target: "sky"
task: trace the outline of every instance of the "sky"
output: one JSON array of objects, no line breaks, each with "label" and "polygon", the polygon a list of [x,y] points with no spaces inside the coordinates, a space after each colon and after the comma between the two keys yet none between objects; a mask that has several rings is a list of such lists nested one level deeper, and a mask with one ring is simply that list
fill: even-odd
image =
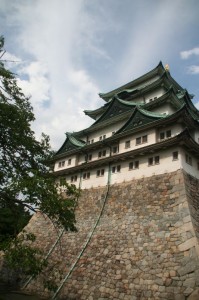
[{"label": "sky", "polygon": [[195,95],[193,102],[199,110],[199,0],[71,0],[0,0],[0,35],[4,35],[6,52],[3,58],[10,61],[6,63],[7,67],[17,74],[18,82],[25,95],[30,96],[36,119],[32,126],[38,140],[43,132],[50,136],[52,148],[58,151],[65,139],[65,132],[79,131],[91,125],[94,121],[84,114],[83,110],[92,110],[101,106],[105,103],[97,94],[107,92],[129,82],[156,67],[161,60],[164,65],[169,64],[171,76],[184,88]]}]

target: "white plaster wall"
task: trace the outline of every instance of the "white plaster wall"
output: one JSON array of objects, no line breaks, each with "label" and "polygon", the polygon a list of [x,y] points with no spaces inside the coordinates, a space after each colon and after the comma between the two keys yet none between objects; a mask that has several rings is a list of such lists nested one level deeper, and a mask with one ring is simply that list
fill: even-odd
[{"label": "white plaster wall", "polygon": [[157,131],[157,141],[161,141],[160,138],[160,134],[161,132],[165,132],[166,134],[166,131],[171,130],[171,137],[173,137],[179,134],[183,131],[184,128],[183,128],[182,124],[177,123],[175,124],[171,123],[173,124],[171,126],[167,126],[163,127],[158,130]]},{"label": "white plaster wall", "polygon": [[[108,181],[108,166],[104,166],[100,167],[90,171],[90,179],[83,179],[82,177],[81,185],[81,189],[84,189],[94,187],[103,186],[107,185]],[[99,169],[104,169],[104,174],[105,175],[96,177],[98,176],[96,174],[97,170],[101,170]]]},{"label": "white plaster wall", "polygon": [[[134,159],[129,160],[122,163],[121,166],[121,173],[111,174],[111,184],[118,183],[120,183],[124,181],[128,181],[144,177],[149,177],[153,175],[162,174],[170,172],[172,172],[181,168],[181,161],[180,152],[179,155],[178,160],[173,160],[173,158],[172,153],[175,151],[179,151],[179,148],[175,148],[167,150],[163,152],[158,153],[153,153],[150,155],[142,157],[140,156]],[[148,166],[148,158],[158,156],[159,154],[160,159],[160,163],[156,165],[150,166]],[[137,169],[129,170],[129,163],[138,160],[139,160],[139,169]]]},{"label": "white plaster wall", "polygon": [[[109,156],[110,156],[110,148],[106,147],[100,147],[96,150],[88,152],[88,154],[92,154],[92,160],[87,161],[89,162],[105,158]],[[80,164],[85,163],[85,154],[81,154],[80,156],[79,154],[78,165],[82,165]],[[106,156],[102,156],[99,158],[98,159],[98,154],[101,150],[101,152],[104,150],[106,150]]]},{"label": "white plaster wall", "polygon": [[[67,156],[61,159],[60,159],[57,161],[56,162],[54,166],[54,171],[58,171],[73,167],[76,165],[76,155],[72,155],[74,156]],[[64,166],[59,167],[59,162],[63,162],[64,160],[65,162]],[[71,159],[71,163],[69,166],[68,163],[68,159]]]},{"label": "white plaster wall", "polygon": [[[181,154],[182,160],[182,166],[185,171],[189,174],[192,174],[190,175],[197,177],[195,178],[199,178],[199,173],[198,166],[199,160],[198,160],[191,154],[190,153],[183,150],[182,150]],[[191,165],[187,163],[185,158],[186,156],[187,153],[192,159],[192,165]]]},{"label": "white plaster wall", "polygon": [[105,135],[106,135],[106,139],[107,138],[112,136],[112,132],[116,131],[123,126],[126,121],[127,120],[123,121],[117,122],[116,123],[103,128],[91,133],[90,135],[89,133],[88,140],[92,141],[90,140],[94,139],[94,143],[95,142],[99,141],[99,137]]},{"label": "white plaster wall", "polygon": [[82,154],[84,153],[80,154],[76,154],[78,155],[78,165],[82,165],[81,164],[86,162],[85,159],[86,154]]},{"label": "white plaster wall", "polygon": [[162,87],[160,88],[159,88],[150,92],[145,94],[145,99],[146,103],[150,102],[150,99],[154,100],[155,97],[159,98],[160,97],[165,94],[166,90]]},{"label": "white plaster wall", "polygon": [[[156,142],[156,133],[155,129],[151,129],[151,130],[144,131],[139,133],[135,135],[128,136],[124,138],[121,138],[119,146],[119,153],[122,153],[136,149],[152,144]],[[147,135],[147,142],[136,145],[136,138],[144,136]],[[125,144],[129,139],[130,141],[130,148],[125,148]]]},{"label": "white plaster wall", "polygon": [[153,113],[154,112],[162,114],[166,114],[167,115],[172,114],[177,110],[175,109],[170,105],[172,104],[166,103],[158,107],[153,109]]},{"label": "white plaster wall", "polygon": [[[185,170],[189,173],[194,174],[198,179],[199,175],[197,169],[196,170],[197,165],[195,165],[195,172],[190,168],[183,163],[183,156],[184,154],[179,147],[174,147],[170,149],[163,151],[159,153],[153,153],[146,156],[140,156],[134,159],[130,159],[124,162],[112,163],[111,170],[113,166],[121,165],[121,170],[117,173],[111,173],[111,184],[125,182],[123,181],[128,181],[144,177],[149,177],[153,175],[162,174],[172,172],[181,168],[184,166]],[[90,179],[82,179],[81,184],[82,189],[94,187],[103,186],[107,184],[108,176],[108,166],[104,166],[91,170],[90,171]],[[159,154],[160,159],[160,163],[156,165],[148,166],[148,158],[158,156]],[[129,170],[129,162],[139,160],[139,169]],[[104,176],[97,177],[96,173],[98,169],[105,169]],[[173,152],[177,150],[179,154],[177,160],[173,160]],[[74,175],[78,175],[77,182],[72,183],[79,187],[80,174],[75,173]],[[65,178],[71,183],[71,175]],[[84,171],[89,173],[89,170]],[[194,164],[197,162],[195,160]]]}]

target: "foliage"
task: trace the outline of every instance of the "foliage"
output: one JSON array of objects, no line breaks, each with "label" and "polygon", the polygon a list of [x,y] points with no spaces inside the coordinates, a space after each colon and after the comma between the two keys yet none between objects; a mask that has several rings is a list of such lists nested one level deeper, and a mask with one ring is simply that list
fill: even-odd
[{"label": "foliage", "polygon": [[41,272],[44,266],[46,266],[46,262],[42,259],[42,251],[37,248],[33,247],[30,247],[30,243],[28,242],[33,242],[35,241],[35,237],[33,234],[27,233],[24,230],[20,235],[11,240],[13,241],[11,242],[7,240],[6,242],[7,244],[5,247],[5,258],[7,263],[9,267],[13,268],[13,265],[17,272],[22,273],[26,275],[36,276],[37,275]]},{"label": "foliage", "polygon": [[[39,211],[45,214],[58,226],[62,226],[67,230],[75,230],[75,209],[78,192],[75,187],[62,182],[62,193],[58,193],[58,186],[55,182],[54,176],[49,165],[49,162],[53,154],[49,142],[49,137],[43,134],[41,142],[36,140],[34,133],[31,129],[31,124],[34,120],[33,109],[28,98],[23,93],[17,84],[16,75],[6,69],[2,56],[4,44],[4,38],[0,36],[0,136],[0,206],[1,210],[0,215],[1,220],[0,225],[0,236],[1,234],[0,248],[4,248],[7,259],[9,253],[15,251],[16,259],[8,259],[10,264],[17,268],[17,261],[20,261],[20,267],[25,261],[24,270],[27,275],[27,263],[33,264],[30,257],[37,257],[38,253],[31,250],[28,245],[23,246],[23,241],[22,237],[15,238],[11,243],[5,243],[6,235],[15,237],[22,228],[29,217],[28,211],[34,212]],[[4,235],[5,226],[9,227],[6,233]],[[21,254],[23,259],[19,260]],[[23,218],[19,218],[20,213]]]},{"label": "foliage", "polygon": [[24,210],[24,209],[23,205],[18,204],[14,204],[10,207],[5,203],[1,203],[4,204],[0,206],[0,251],[1,249],[4,241],[5,241],[11,237],[15,237],[24,227],[28,222],[31,216],[29,212],[29,211]]}]

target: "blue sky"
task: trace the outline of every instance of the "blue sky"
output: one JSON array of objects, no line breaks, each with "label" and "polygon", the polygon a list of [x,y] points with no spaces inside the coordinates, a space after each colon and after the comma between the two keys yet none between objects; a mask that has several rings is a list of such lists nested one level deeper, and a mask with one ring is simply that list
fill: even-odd
[{"label": "blue sky", "polygon": [[104,104],[97,94],[101,92],[107,92],[140,76],[157,66],[160,60],[165,64],[169,64],[171,74],[177,82],[195,96],[193,102],[199,109],[199,0],[193,0],[71,0],[0,0],[0,34],[4,35],[6,42],[5,47],[7,51],[4,58],[16,61],[15,63],[9,63],[8,67],[18,74],[19,84],[26,95],[30,95],[36,118],[33,127],[39,139],[42,131],[50,136],[53,148],[58,149],[64,141],[66,131],[75,131],[83,129],[91,124],[92,120],[83,114],[83,109],[94,109]]}]

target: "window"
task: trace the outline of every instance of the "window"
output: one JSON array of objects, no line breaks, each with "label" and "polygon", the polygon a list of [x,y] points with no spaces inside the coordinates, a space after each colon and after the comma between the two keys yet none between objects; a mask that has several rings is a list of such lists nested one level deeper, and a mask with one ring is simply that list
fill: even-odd
[{"label": "window", "polygon": [[77,180],[77,175],[75,175],[71,177],[71,182],[76,182]]},{"label": "window", "polygon": [[117,167],[117,172],[120,172],[121,168],[121,166],[119,164]]},{"label": "window", "polygon": [[136,138],[136,145],[142,144],[141,143],[141,137],[137,137],[139,138]]},{"label": "window", "polygon": [[160,161],[159,156],[154,156],[156,157],[152,157],[148,158],[148,166],[153,166],[151,165],[159,164]]},{"label": "window", "polygon": [[169,131],[166,131],[166,137],[169,138],[171,137],[171,130],[167,130]]},{"label": "window", "polygon": [[126,150],[128,148],[130,148],[130,140],[129,140],[125,142],[125,146]]},{"label": "window", "polygon": [[116,167],[114,165],[112,168],[112,173],[115,173],[116,171]]},{"label": "window", "polygon": [[85,180],[90,178],[90,172],[85,172],[87,173],[83,173],[83,179]]},{"label": "window", "polygon": [[60,168],[65,166],[65,161],[60,161],[58,164],[59,169]]},{"label": "window", "polygon": [[143,136],[142,137],[142,143],[146,143],[147,141],[147,135]]},{"label": "window", "polygon": [[148,158],[148,164],[149,166],[153,165],[153,157],[149,157],[151,158]]},{"label": "window", "polygon": [[145,135],[141,137],[137,137],[136,140],[136,145],[143,144],[141,143],[146,143],[148,141],[148,137],[149,136]]},{"label": "window", "polygon": [[160,140],[167,138],[170,138],[171,136],[171,130],[167,130],[166,132],[160,132]]},{"label": "window", "polygon": [[178,160],[178,151],[174,151],[173,154],[173,160]]},{"label": "window", "polygon": [[71,159],[68,159],[68,165],[71,165]]},{"label": "window", "polygon": [[139,167],[139,161],[132,161],[134,162],[130,162],[129,165],[129,170],[138,169]]},{"label": "window", "polygon": [[106,156],[106,150],[104,150],[99,152],[98,153],[98,158],[103,157],[101,156]]},{"label": "window", "polygon": [[112,173],[115,173],[120,172],[121,168],[121,166],[119,165],[115,166],[113,166],[112,169]]},{"label": "window", "polygon": [[92,154],[89,154],[88,156],[88,160],[91,161],[92,159]]},{"label": "window", "polygon": [[192,159],[187,153],[185,156],[186,163],[190,165],[192,165]]},{"label": "window", "polygon": [[165,134],[166,133],[162,132],[160,134],[160,140],[164,139],[165,138]]},{"label": "window", "polygon": [[118,146],[113,146],[112,149],[112,153],[115,154],[118,152]]},{"label": "window", "polygon": [[155,160],[154,158],[155,164],[159,164],[159,156],[155,156]]},{"label": "window", "polygon": [[99,169],[101,170],[97,170],[96,175],[97,177],[104,176],[104,169]]}]

